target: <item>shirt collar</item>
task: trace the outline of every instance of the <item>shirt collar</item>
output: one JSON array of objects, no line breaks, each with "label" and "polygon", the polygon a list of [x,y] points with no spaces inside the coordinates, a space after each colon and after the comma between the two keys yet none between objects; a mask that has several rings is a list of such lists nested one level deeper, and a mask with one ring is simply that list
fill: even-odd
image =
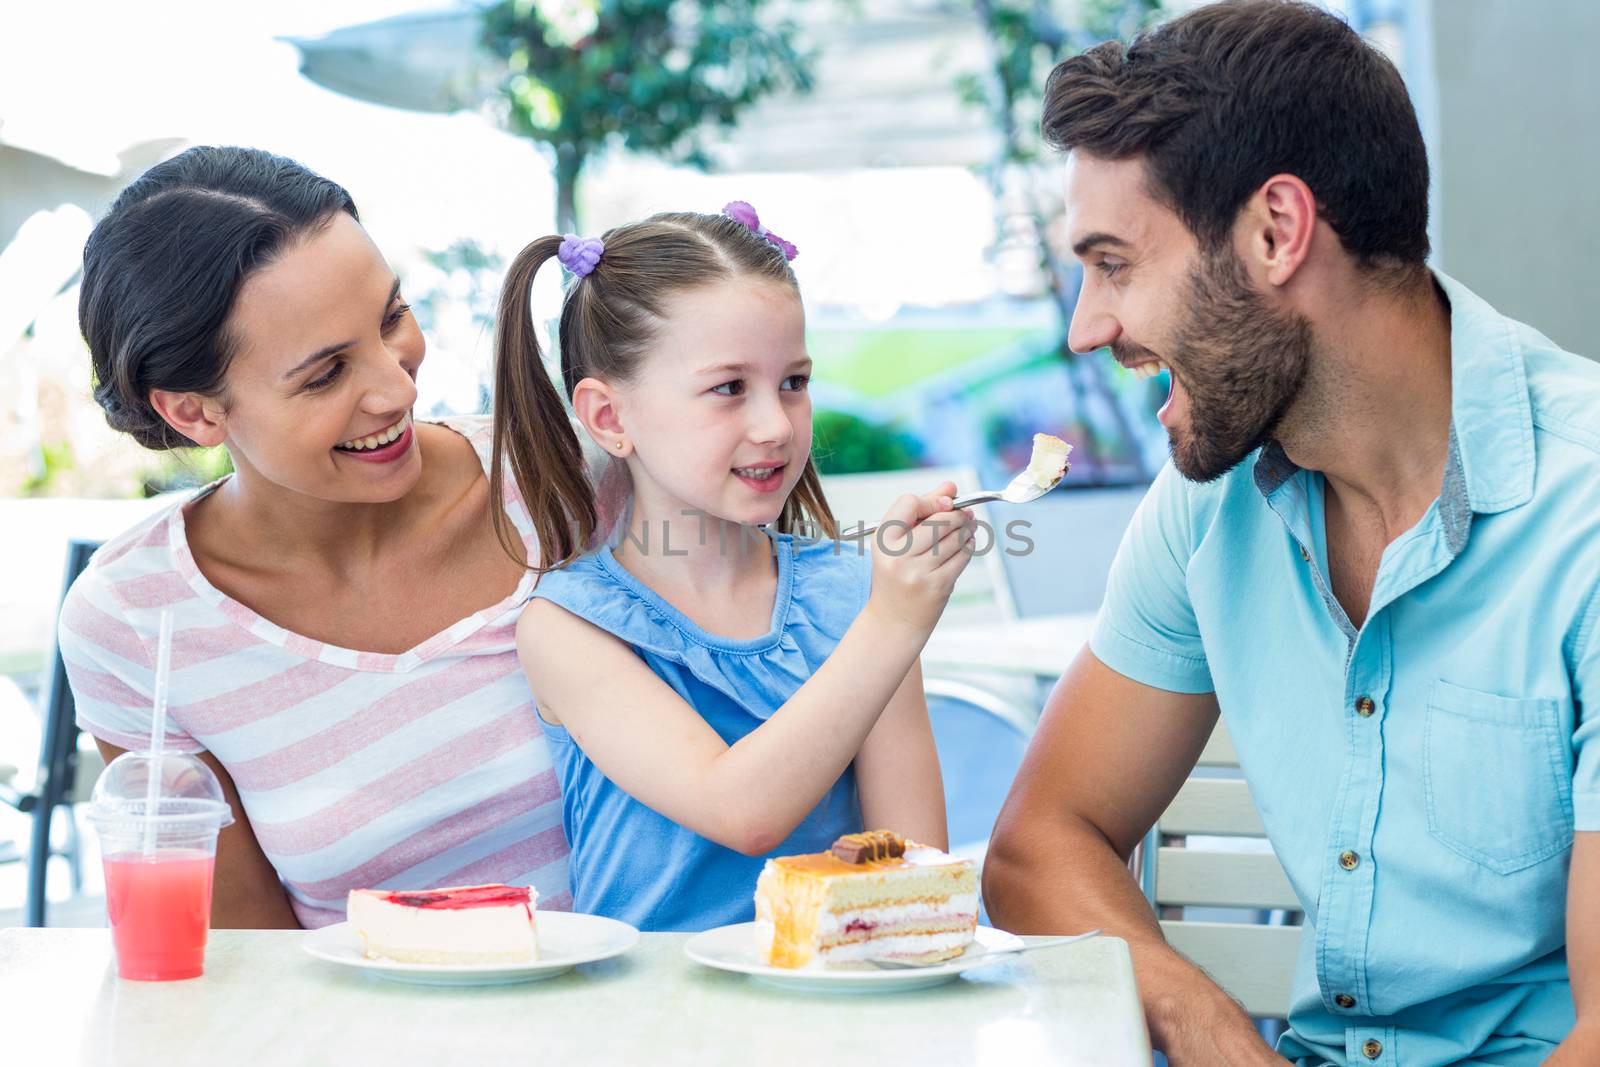
[{"label": "shirt collar", "polygon": [[1468,499],[1474,512],[1495,513],[1525,504],[1533,495],[1535,464],[1531,401],[1527,384],[1522,347],[1513,323],[1460,283],[1436,270],[1434,276],[1449,301],[1451,318],[1452,401],[1452,431],[1459,445]]},{"label": "shirt collar", "polygon": [[[1527,387],[1522,349],[1512,322],[1454,279],[1434,270],[1434,276],[1449,302],[1451,324],[1452,417],[1448,458],[1440,497],[1441,515],[1454,552],[1465,543],[1469,512],[1493,513],[1519,506],[1532,498],[1535,470],[1531,402]],[[1253,469],[1255,485],[1267,497],[1300,470],[1274,440],[1261,449]]]}]

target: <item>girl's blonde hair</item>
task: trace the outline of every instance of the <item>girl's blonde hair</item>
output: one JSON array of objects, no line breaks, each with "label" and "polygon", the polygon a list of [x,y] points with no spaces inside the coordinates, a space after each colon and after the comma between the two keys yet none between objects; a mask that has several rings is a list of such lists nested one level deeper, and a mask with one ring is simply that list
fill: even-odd
[{"label": "girl's blonde hair", "polygon": [[[560,370],[567,401],[580,381],[592,377],[619,384],[631,380],[665,320],[665,302],[674,294],[718,281],[747,278],[783,284],[798,294],[798,284],[781,250],[739,221],[720,215],[665,213],[603,233],[604,255],[589,275],[575,279],[566,292],[559,321]],[[531,286],[539,268],[556,255],[563,237],[550,235],[531,242],[513,260],[502,290],[497,324],[491,484],[499,501],[507,462],[531,516],[541,556],[538,566],[526,558],[520,536],[502,507],[491,508],[496,535],[512,559],[540,573],[562,567],[586,551],[598,532],[598,511],[579,440],[544,364],[531,311]],[[814,461],[810,457],[775,526],[782,533],[819,529],[828,537],[837,537],[837,526],[825,500]]]}]

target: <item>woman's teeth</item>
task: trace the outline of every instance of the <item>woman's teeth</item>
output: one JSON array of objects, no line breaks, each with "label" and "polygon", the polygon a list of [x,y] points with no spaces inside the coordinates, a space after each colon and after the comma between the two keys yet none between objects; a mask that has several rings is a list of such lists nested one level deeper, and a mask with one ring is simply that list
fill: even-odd
[{"label": "woman's teeth", "polygon": [[378,433],[342,442],[334,447],[348,451],[357,451],[374,449],[392,443],[411,425],[411,417],[408,412],[397,423]]},{"label": "woman's teeth", "polygon": [[1138,364],[1129,368],[1139,379],[1149,379],[1154,377],[1158,374],[1169,370],[1168,366],[1162,361],[1156,360]]},{"label": "woman's teeth", "polygon": [[756,480],[764,480],[772,476],[772,474],[780,468],[774,467],[764,467],[760,468],[735,468],[734,473],[740,476],[750,478]]}]

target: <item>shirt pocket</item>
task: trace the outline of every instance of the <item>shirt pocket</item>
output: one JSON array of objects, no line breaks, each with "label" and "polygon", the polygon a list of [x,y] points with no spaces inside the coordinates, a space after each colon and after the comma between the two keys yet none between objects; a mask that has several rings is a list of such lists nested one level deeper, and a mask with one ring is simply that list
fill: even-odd
[{"label": "shirt pocket", "polygon": [[1572,843],[1574,822],[1565,747],[1560,731],[1561,700],[1502,697],[1438,680],[1430,691],[1426,712],[1423,761],[1428,829],[1433,837],[1452,851],[1502,876],[1527,868],[1564,851]]}]

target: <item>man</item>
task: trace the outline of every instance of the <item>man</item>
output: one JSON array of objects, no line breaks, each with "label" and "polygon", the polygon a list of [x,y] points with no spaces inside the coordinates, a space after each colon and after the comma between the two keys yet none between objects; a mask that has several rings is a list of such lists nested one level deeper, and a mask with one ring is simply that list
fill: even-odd
[{"label": "man", "polygon": [[1187,776],[1221,709],[1269,835],[1307,916],[1282,1054],[1303,1064],[1447,1064],[1600,1064],[1600,903],[1591,905],[1600,877],[1600,744],[1600,642],[1600,367],[1571,355],[1425,265],[1428,170],[1414,113],[1397,71],[1338,19],[1307,5],[1258,1],[1201,8],[1122,47],[1112,42],[1059,65],[1048,85],[1043,124],[1048,140],[1068,152],[1067,224],[1086,276],[1068,340],[1079,353],[1107,347],[1125,367],[1157,362],[1172,372],[1171,397],[1160,413],[1173,453],[1125,535],[1092,640],[1058,684],[993,836],[983,881],[996,925],[1040,934],[1099,926],[1129,941],[1153,1037],[1177,1066],[1278,1062],[1238,1006],[1167,943],[1124,862]]}]

